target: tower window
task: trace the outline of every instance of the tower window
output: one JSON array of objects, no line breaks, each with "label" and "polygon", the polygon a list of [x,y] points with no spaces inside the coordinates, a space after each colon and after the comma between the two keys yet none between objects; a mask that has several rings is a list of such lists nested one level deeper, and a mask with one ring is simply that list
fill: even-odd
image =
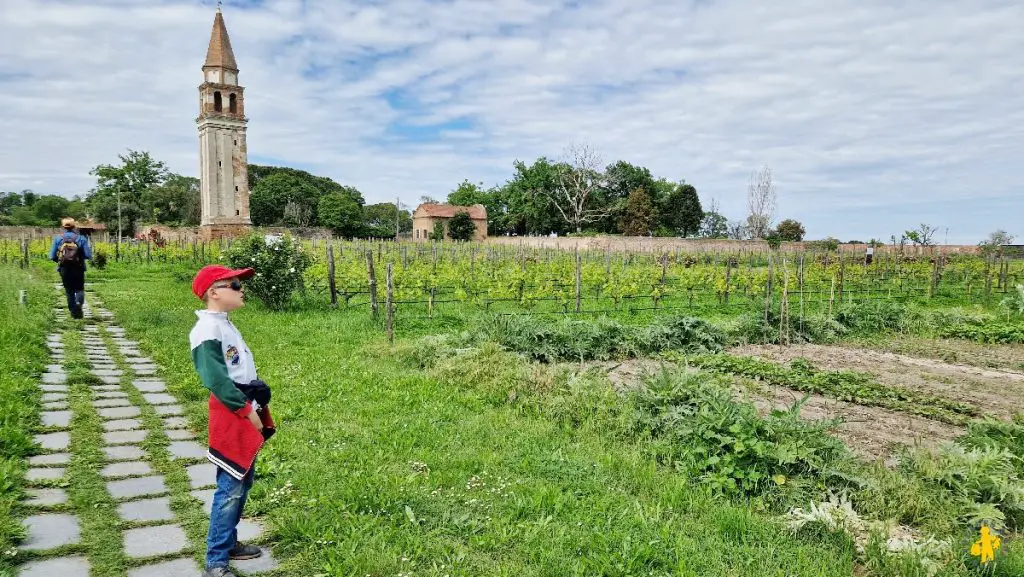
[{"label": "tower window", "polygon": [[218,161],[218,165],[219,167],[222,166],[222,161]]},{"label": "tower window", "polygon": [[237,146],[238,143],[237,139],[233,141],[235,143],[233,144]]},{"label": "tower window", "polygon": [[235,191],[237,192],[239,190],[238,186],[235,186]]},{"label": "tower window", "polygon": [[214,94],[214,112],[222,112],[222,94],[217,90]]},{"label": "tower window", "polygon": [[236,210],[236,216],[239,216],[240,215],[240,211],[238,210]]},{"label": "tower window", "polygon": [[229,96],[229,109],[230,113],[237,113],[237,99],[236,94],[232,93]]}]

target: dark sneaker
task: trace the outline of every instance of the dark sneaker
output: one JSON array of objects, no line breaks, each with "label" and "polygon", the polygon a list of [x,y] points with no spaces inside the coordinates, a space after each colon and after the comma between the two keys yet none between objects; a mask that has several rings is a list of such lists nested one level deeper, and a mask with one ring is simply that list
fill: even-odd
[{"label": "dark sneaker", "polygon": [[218,567],[214,568],[208,569],[203,573],[202,577],[236,577],[234,573],[233,573],[225,567]]},{"label": "dark sneaker", "polygon": [[236,544],[229,552],[229,558],[233,560],[245,560],[252,559],[262,556],[262,550],[256,546],[244,544],[240,542],[236,542]]}]

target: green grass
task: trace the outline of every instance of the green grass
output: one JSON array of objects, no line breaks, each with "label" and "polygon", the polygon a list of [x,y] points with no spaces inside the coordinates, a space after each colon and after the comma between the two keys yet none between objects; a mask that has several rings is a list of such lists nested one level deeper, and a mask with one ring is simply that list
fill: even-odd
[{"label": "green grass", "polygon": [[[255,354],[259,373],[274,389],[272,408],[280,429],[261,456],[249,511],[263,515],[284,575],[598,575],[851,575],[853,548],[845,539],[793,536],[766,514],[756,513],[745,502],[714,498],[686,475],[655,464],[648,440],[618,434],[621,403],[611,396],[576,391],[556,375],[538,380],[523,360],[493,349],[426,369],[390,350],[380,329],[363,314],[324,311],[272,313],[253,304],[231,316]],[[206,394],[192,370],[187,337],[200,303],[191,295],[187,281],[163,272],[143,276],[111,275],[96,287],[115,317],[163,368],[170,390],[186,403],[191,423],[203,432]]]}]

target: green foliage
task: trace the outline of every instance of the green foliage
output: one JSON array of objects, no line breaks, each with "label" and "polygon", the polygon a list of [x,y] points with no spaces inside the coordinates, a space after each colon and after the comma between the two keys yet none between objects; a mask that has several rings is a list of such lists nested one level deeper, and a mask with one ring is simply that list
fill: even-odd
[{"label": "green foliage", "polygon": [[735,401],[728,383],[711,375],[697,371],[671,372],[664,370],[647,379],[643,388],[632,395],[637,414],[635,428],[648,433],[660,441],[659,460],[683,472],[694,472],[703,484],[718,492],[753,495],[777,489],[801,477],[827,478],[836,463],[850,458],[849,452],[838,439],[825,433],[838,423],[826,421],[814,423],[799,419],[799,402],[786,411],[774,411],[762,418],[753,406]]},{"label": "green foliage", "polygon": [[262,178],[251,191],[250,202],[250,214],[253,224],[259,226],[277,226],[285,223],[285,208],[291,207],[293,225],[308,226],[315,221],[314,209],[321,192],[308,181],[290,173],[280,172]]},{"label": "green foliage", "polygon": [[145,196],[150,188],[164,183],[170,174],[164,162],[153,159],[149,153],[130,150],[125,154],[119,154],[120,165],[98,165],[89,172],[97,178],[97,186],[85,197],[94,217],[108,227],[117,230],[118,218],[118,198],[120,196],[122,235],[134,233],[136,222],[151,215],[145,214]]},{"label": "green foliage", "polygon": [[1000,301],[1000,307],[1006,314],[1007,320],[1015,316],[1024,316],[1024,284],[1017,284],[1014,291]]},{"label": "green foliage", "polygon": [[642,188],[637,188],[630,193],[627,200],[625,212],[620,223],[620,227],[624,235],[633,236],[646,236],[652,232],[657,218],[655,208],[648,193]]},{"label": "green foliage", "polygon": [[511,350],[522,353],[542,362],[602,360],[641,356],[669,350],[694,353],[721,350],[725,342],[724,335],[719,330],[702,319],[678,316],[662,318],[648,326],[628,326],[606,317],[589,320],[562,319],[553,323],[535,317],[515,315],[491,315],[480,324],[484,336]]},{"label": "green foliage", "polygon": [[246,291],[260,299],[271,310],[280,310],[286,308],[294,292],[301,286],[303,274],[312,262],[297,240],[286,234],[281,237],[269,239],[258,233],[254,233],[246,237],[236,239],[225,255],[231,267],[236,268],[253,267],[257,274],[246,281]]},{"label": "green foliage", "polygon": [[333,192],[320,198],[317,205],[318,219],[320,225],[327,227],[339,235],[348,238],[358,235],[361,231],[363,218],[362,209],[350,195],[342,192]]},{"label": "green foliage", "polygon": [[453,217],[449,219],[447,225],[449,237],[454,240],[467,241],[472,239],[476,231],[476,226],[468,213],[464,211],[458,211]]},{"label": "green foliage", "polygon": [[444,221],[439,220],[439,221],[434,222],[434,230],[430,234],[430,240],[440,241],[444,239],[444,234],[445,230]]},{"label": "green foliage", "polygon": [[686,237],[692,237],[698,235],[705,215],[696,188],[692,185],[684,182],[680,182],[672,187],[666,198],[660,205],[660,223],[671,231],[675,235]]},{"label": "green foliage", "polygon": [[149,187],[142,195],[141,208],[144,220],[174,226],[198,226],[201,218],[201,202],[200,179],[174,174],[169,174],[163,182]]},{"label": "green foliage", "polygon": [[876,382],[870,374],[846,370],[824,371],[818,369],[805,359],[794,359],[788,368],[770,361],[719,353],[692,356],[686,360],[695,366],[719,373],[732,374],[754,379],[771,386],[781,386],[808,393],[820,394],[840,400],[868,406],[879,406],[927,417],[955,424],[966,424],[969,418],[978,414],[978,410],[971,406],[907,389],[892,388]]},{"label": "green foliage", "polygon": [[947,325],[939,329],[939,336],[946,338],[959,338],[989,344],[1019,344],[1024,343],[1024,326],[1016,324],[993,322],[987,322],[983,324],[965,323]]},{"label": "green foliage", "polygon": [[776,226],[776,232],[782,241],[791,242],[795,242],[802,241],[806,231],[801,223],[792,219],[785,219]]},{"label": "green foliage", "polygon": [[724,216],[716,211],[711,210],[704,213],[700,226],[699,235],[704,238],[712,238],[721,239],[728,238],[729,227],[728,226],[728,219]]},{"label": "green foliage", "polygon": [[99,270],[103,270],[106,266],[108,259],[108,257],[105,251],[97,249],[95,250],[93,255],[92,264],[95,268]]},{"label": "green foliage", "polygon": [[400,233],[409,233],[412,229],[412,218],[409,210],[403,209],[396,213],[396,207],[394,203],[377,203],[363,207],[363,235],[373,238],[394,238],[396,221],[397,217]]}]

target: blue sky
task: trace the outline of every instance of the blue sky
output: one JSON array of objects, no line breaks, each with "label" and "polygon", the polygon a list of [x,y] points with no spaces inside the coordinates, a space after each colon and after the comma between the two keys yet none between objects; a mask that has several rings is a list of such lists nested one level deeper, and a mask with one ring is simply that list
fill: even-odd
[{"label": "blue sky", "polygon": [[[359,188],[370,203],[400,198],[413,206],[422,194],[442,198],[463,179],[493,185],[509,179],[515,159],[559,158],[574,141],[590,144],[608,164],[620,159],[649,167],[656,175],[695,184],[705,203],[715,198],[729,218],[743,217],[748,174],[767,163],[773,170],[779,195],[777,217],[803,220],[811,238],[881,239],[928,221],[953,243],[975,243],[999,227],[1024,238],[1024,4],[1014,0],[922,1],[843,0],[766,3],[751,0],[677,1],[401,0],[263,0],[225,3],[224,12],[246,93],[250,162],[294,165]],[[197,91],[216,2],[178,0],[3,0],[0,26],[0,189],[82,195],[93,185],[87,171],[129,149],[148,150],[178,173],[198,174]]]}]

